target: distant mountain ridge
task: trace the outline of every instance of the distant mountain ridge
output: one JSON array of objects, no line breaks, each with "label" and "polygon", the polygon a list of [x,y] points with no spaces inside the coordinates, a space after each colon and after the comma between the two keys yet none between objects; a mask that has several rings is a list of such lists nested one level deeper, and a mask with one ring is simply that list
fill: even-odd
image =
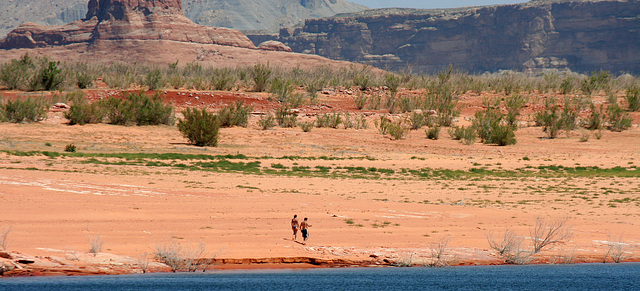
[{"label": "distant mountain ridge", "polygon": [[490,72],[507,69],[518,70],[563,69],[585,72],[602,69],[618,73],[628,73],[640,74],[640,0],[592,0],[588,1],[544,0],[520,4],[433,10],[407,9],[377,9],[325,18],[307,20],[302,28],[282,29],[277,39],[297,52],[315,54],[333,59],[359,62],[383,68],[402,69],[409,67],[421,72],[433,72],[444,69],[450,64],[474,72]]},{"label": "distant mountain ridge", "polygon": [[[317,18],[331,16],[338,13],[356,12],[366,9],[366,7],[342,0],[182,0],[185,15],[197,24],[231,28],[243,30],[269,30],[276,33],[281,27],[293,26],[309,18]],[[26,22],[32,22],[42,25],[60,25],[84,18],[87,12],[87,0],[0,0],[0,38],[4,37],[11,30]]]}]

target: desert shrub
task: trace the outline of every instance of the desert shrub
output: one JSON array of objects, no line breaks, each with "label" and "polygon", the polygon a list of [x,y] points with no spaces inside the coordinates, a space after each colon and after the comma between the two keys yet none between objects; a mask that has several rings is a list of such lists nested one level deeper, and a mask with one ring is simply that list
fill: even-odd
[{"label": "desert shrub", "polygon": [[[485,111],[476,112],[473,124],[474,128],[482,142],[488,144],[495,144],[501,146],[511,145],[516,143],[515,132],[515,128],[504,121],[505,116],[500,112],[498,108],[490,108]],[[465,138],[465,142],[473,143],[471,138]]]},{"label": "desert shrub", "polygon": [[398,112],[399,106],[399,99],[396,95],[388,94],[385,100],[385,104],[384,105],[390,114],[394,114]]},{"label": "desert shrub", "polygon": [[406,120],[407,124],[409,124],[411,130],[416,130],[421,128],[424,126],[431,126],[432,124],[431,116],[428,113],[424,112],[415,112],[415,111],[408,114]]},{"label": "desert shrub", "polygon": [[316,127],[320,128],[325,127],[338,128],[339,125],[343,123],[343,120],[341,114],[337,112],[332,112],[334,113],[329,113],[321,114],[317,116],[315,124],[316,124]]},{"label": "desert shrub", "polygon": [[305,132],[309,132],[313,129],[314,125],[314,122],[312,121],[308,121],[310,122],[301,122],[299,123],[299,127]]},{"label": "desert shrub", "polygon": [[378,94],[374,94],[369,97],[367,105],[367,108],[371,110],[378,110],[381,108],[382,100],[382,96]]},{"label": "desert shrub", "polygon": [[46,99],[40,98],[35,98],[29,97],[29,98],[13,100],[6,100],[0,104],[0,119],[4,119],[13,123],[23,123],[36,122],[46,118],[47,109],[49,105]]},{"label": "desert shrub", "polygon": [[449,129],[449,134],[453,140],[458,140],[462,143],[469,145],[474,143],[477,137],[474,126],[466,127],[462,126],[458,127],[459,126],[454,126]]},{"label": "desert shrub", "polygon": [[502,115],[498,109],[492,108],[486,109],[488,110],[476,112],[472,124],[476,131],[480,141],[484,143],[491,139],[492,130],[499,125],[502,119]]},{"label": "desert shrub", "polygon": [[205,110],[204,108],[200,110],[196,109],[188,108],[182,112],[184,119],[178,122],[178,128],[185,138],[187,138],[191,144],[198,146],[217,146],[220,126],[220,122],[218,116]]},{"label": "desert shrub", "polygon": [[416,107],[417,103],[415,99],[409,96],[406,96],[398,98],[398,105],[400,112],[408,112],[413,111]]},{"label": "desert shrub", "polygon": [[434,127],[430,127],[426,130],[425,130],[427,138],[429,139],[436,140],[439,138],[440,131],[440,127],[438,126],[432,126]]},{"label": "desert shrub", "polygon": [[144,92],[136,92],[134,93],[126,93],[124,98],[110,97],[99,102],[99,105],[102,109],[106,118],[108,119],[108,123],[116,125],[157,125],[162,124],[171,125],[174,123],[173,118],[173,106],[164,104],[159,94],[156,94],[152,97],[147,96]]},{"label": "desert shrub", "polygon": [[131,103],[130,107],[133,111],[134,116],[134,120],[137,125],[158,125],[162,124],[169,125],[174,125],[173,114],[173,107],[170,105],[165,105],[162,100],[159,94],[156,94],[150,97],[142,92],[137,92],[133,93],[125,94],[125,98]]},{"label": "desert shrub", "polygon": [[575,129],[577,124],[578,114],[579,109],[577,104],[571,99],[567,96],[565,96],[564,106],[560,118],[560,124],[561,128],[565,130],[567,136],[570,136],[571,131]]},{"label": "desert shrub", "polygon": [[409,128],[405,126],[402,120],[394,121],[389,120],[386,116],[380,116],[380,119],[375,121],[375,125],[378,129],[379,133],[383,135],[390,135],[393,139],[397,140],[405,138],[409,132]]},{"label": "desert shrub", "polygon": [[246,127],[248,124],[248,120],[251,113],[252,107],[243,105],[245,101],[239,100],[234,103],[227,106],[221,109],[218,113],[219,118],[221,127],[228,127],[237,126]]},{"label": "desert shrub", "polygon": [[611,88],[611,82],[613,79],[608,71],[603,71],[595,72],[594,70],[588,78],[584,79],[582,85],[582,89],[583,93],[589,96],[598,91],[602,90],[606,92],[609,92]]},{"label": "desert shrub", "polygon": [[146,76],[144,85],[148,86],[149,90],[155,90],[161,88],[163,76],[162,75],[162,71],[158,69],[156,69],[149,72]]},{"label": "desert shrub", "polygon": [[611,105],[607,109],[607,115],[608,129],[612,131],[618,132],[623,131],[631,127],[632,120],[629,116],[629,114],[616,103]]},{"label": "desert shrub", "polygon": [[586,130],[582,129],[581,131],[580,142],[587,142],[589,140],[590,136],[590,132]]},{"label": "desert shrub", "polygon": [[85,71],[78,71],[80,72],[76,72],[75,77],[76,75],[76,85],[77,85],[79,89],[85,89],[91,87],[93,84],[94,77],[90,74]]},{"label": "desert shrub", "polygon": [[506,119],[507,124],[516,128],[517,124],[517,119],[520,114],[520,110],[523,108],[527,101],[526,97],[519,94],[515,94],[505,99],[505,106],[507,110]]},{"label": "desert shrub", "polygon": [[62,73],[62,71],[59,67],[60,62],[49,61],[45,58],[41,58],[43,59],[38,59],[38,68],[34,76],[31,80],[29,84],[29,89],[35,91],[42,90],[47,91],[54,90],[58,89],[64,80]]},{"label": "desert shrub", "polygon": [[564,95],[569,94],[573,92],[577,86],[576,84],[578,81],[577,77],[571,76],[566,76],[568,77],[564,78],[560,85],[560,93]]},{"label": "desert shrub", "polygon": [[211,78],[211,87],[217,90],[224,90],[228,91],[232,89],[235,83],[235,77],[232,71],[228,68],[223,68],[219,69],[215,69]]},{"label": "desert shrub", "polygon": [[78,99],[70,106],[70,110],[65,113],[65,118],[69,119],[69,125],[73,125],[77,124],[81,125],[99,123],[102,121],[104,115],[99,103],[97,102],[90,103],[84,99]]},{"label": "desert shrub", "polygon": [[537,113],[536,112],[535,118],[537,125],[543,126],[543,130],[547,135],[550,139],[556,138],[558,133],[562,126],[561,114],[558,112],[560,107],[556,104],[556,100],[553,98],[549,98],[545,100],[545,108]]},{"label": "desert shrub", "polygon": [[353,117],[349,112],[345,112],[344,114],[342,123],[345,129],[350,129],[355,127],[356,125],[356,123]]},{"label": "desert shrub", "polygon": [[278,124],[282,127],[288,128],[292,128],[296,126],[297,122],[297,116],[295,112],[287,105],[283,106],[282,106],[276,110],[275,118]]},{"label": "desert shrub", "polygon": [[628,110],[633,112],[640,111],[640,87],[638,86],[633,86],[626,89],[625,99],[628,105]]},{"label": "desert shrub", "polygon": [[20,59],[14,59],[0,66],[0,81],[3,85],[7,86],[9,90],[22,89],[26,88],[30,77],[32,74],[32,72],[36,67],[34,60],[27,54],[22,55]]},{"label": "desert shrub", "polygon": [[404,79],[403,76],[401,76],[394,74],[389,73],[385,75],[384,80],[384,86],[386,86],[390,91],[392,95],[398,94],[397,93],[398,89],[401,84],[402,84]]},{"label": "desert shrub", "polygon": [[357,130],[363,129],[367,129],[368,127],[367,121],[365,116],[363,115],[358,115],[358,116],[354,118],[354,128]]},{"label": "desert shrub", "polygon": [[424,97],[424,108],[428,110],[434,110],[437,112],[436,123],[442,126],[449,126],[452,124],[453,120],[459,113],[457,109],[457,101],[453,94],[452,89],[447,85],[445,84],[440,86],[429,89],[429,93]]},{"label": "desert shrub", "polygon": [[268,63],[266,64],[257,64],[252,67],[250,74],[254,83],[254,91],[258,92],[262,92],[266,90],[269,84],[272,73],[272,71]]},{"label": "desert shrub", "polygon": [[516,144],[515,132],[512,126],[504,124],[497,124],[492,130],[489,138],[485,143],[491,144],[495,144],[499,146],[504,146]]},{"label": "desert shrub", "polygon": [[596,130],[598,130],[602,128],[603,122],[603,112],[602,105],[598,108],[596,107],[594,103],[590,103],[590,112],[589,116],[587,116],[585,120],[582,121],[582,126],[587,129]]},{"label": "desert shrub", "polygon": [[396,140],[404,139],[407,135],[409,133],[409,129],[403,125],[400,121],[396,123],[391,123],[388,128],[388,132],[391,137]]},{"label": "desert shrub", "polygon": [[366,106],[368,99],[368,97],[364,94],[360,92],[359,91],[355,99],[355,103],[356,107],[358,110],[362,110]]},{"label": "desert shrub", "polygon": [[270,112],[268,112],[260,117],[258,121],[258,125],[260,129],[266,130],[272,128],[276,125],[276,121],[272,113]]},{"label": "desert shrub", "polygon": [[105,116],[107,119],[109,124],[120,125],[126,125],[134,123],[134,113],[130,102],[121,98],[111,96],[110,98],[104,99],[100,101],[100,107],[103,108]]},{"label": "desert shrub", "polygon": [[272,81],[270,86],[269,91],[274,96],[276,100],[280,102],[284,102],[290,98],[293,93],[295,89],[293,81],[289,79],[277,78]]},{"label": "desert shrub", "polygon": [[365,91],[374,84],[373,80],[374,76],[371,72],[371,67],[367,66],[361,66],[359,69],[357,65],[352,65],[351,69],[353,73],[352,81],[354,85],[358,86],[361,91]]},{"label": "desert shrub", "polygon": [[67,144],[65,147],[64,151],[67,152],[75,153],[77,151],[77,147],[73,144]]}]

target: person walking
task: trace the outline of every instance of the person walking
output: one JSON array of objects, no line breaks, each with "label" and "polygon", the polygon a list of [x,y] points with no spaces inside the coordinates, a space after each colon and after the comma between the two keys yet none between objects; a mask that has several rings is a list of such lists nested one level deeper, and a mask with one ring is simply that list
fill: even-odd
[{"label": "person walking", "polygon": [[291,225],[293,233],[293,239],[294,241],[297,240],[297,236],[298,228],[300,227],[299,223],[297,219],[297,215],[294,215],[293,219],[291,221]]},{"label": "person walking", "polygon": [[305,217],[303,221],[300,225],[300,227],[302,234],[304,243],[302,244],[306,244],[306,242],[309,236],[309,233],[308,228],[312,226],[308,223],[308,218]]}]

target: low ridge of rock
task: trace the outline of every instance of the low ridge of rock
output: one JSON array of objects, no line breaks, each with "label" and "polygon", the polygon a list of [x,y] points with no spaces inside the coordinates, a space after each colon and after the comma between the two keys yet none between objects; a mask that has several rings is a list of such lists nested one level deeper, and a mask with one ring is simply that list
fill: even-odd
[{"label": "low ridge of rock", "polygon": [[281,42],[272,40],[271,40],[260,43],[258,46],[259,49],[274,51],[279,51],[292,52],[292,49]]},{"label": "low ridge of rock", "polygon": [[254,44],[243,34],[238,30],[197,25],[183,15],[181,0],[90,0],[88,4],[88,11],[85,19],[76,21],[68,24],[55,26],[45,26],[32,23],[25,23],[9,33],[6,38],[0,41],[0,49],[31,48],[72,44],[77,43],[92,43],[102,40],[162,40],[208,44],[215,44],[247,48],[255,48]]}]

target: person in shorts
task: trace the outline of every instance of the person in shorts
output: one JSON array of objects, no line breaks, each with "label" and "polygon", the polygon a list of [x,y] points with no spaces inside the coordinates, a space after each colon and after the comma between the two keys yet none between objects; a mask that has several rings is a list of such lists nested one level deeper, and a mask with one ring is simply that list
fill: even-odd
[{"label": "person in shorts", "polygon": [[303,221],[300,225],[301,232],[303,237],[304,243],[305,245],[309,235],[309,233],[308,228],[312,226],[309,224],[308,223],[308,218],[305,217]]}]

